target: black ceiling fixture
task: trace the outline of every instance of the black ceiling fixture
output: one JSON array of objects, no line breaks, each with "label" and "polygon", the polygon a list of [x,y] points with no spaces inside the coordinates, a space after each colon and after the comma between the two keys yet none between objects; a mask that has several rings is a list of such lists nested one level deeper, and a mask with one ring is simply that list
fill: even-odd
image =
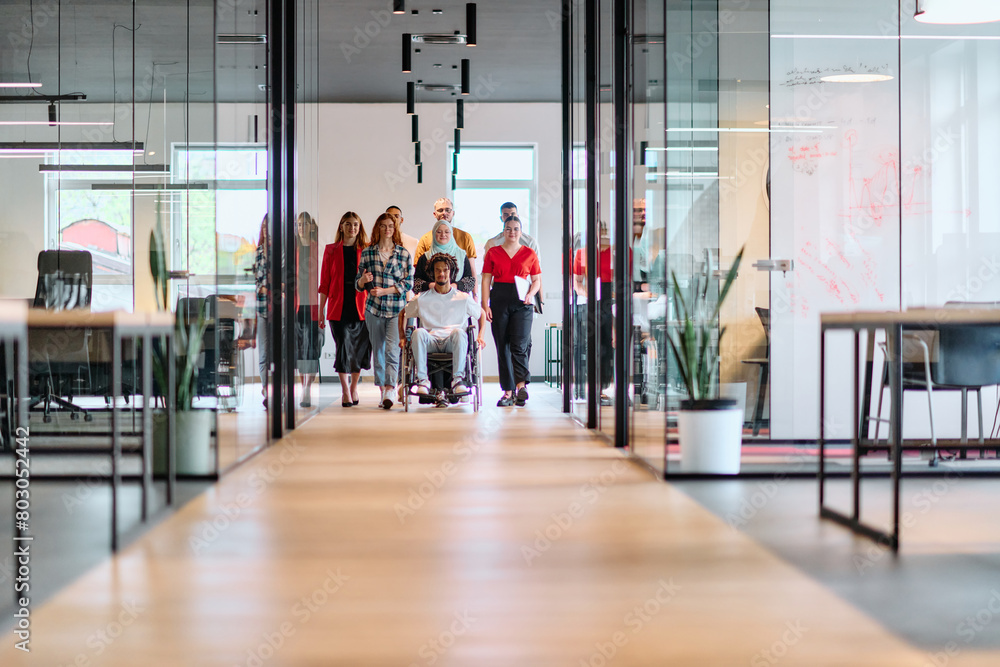
[{"label": "black ceiling fixture", "polygon": [[461,59],[461,95],[469,95],[470,93],[471,64],[469,59]]},{"label": "black ceiling fixture", "polygon": [[466,46],[476,46],[477,42],[476,27],[476,3],[466,3]]},{"label": "black ceiling fixture", "polygon": [[393,0],[393,14],[405,14],[405,0]]}]

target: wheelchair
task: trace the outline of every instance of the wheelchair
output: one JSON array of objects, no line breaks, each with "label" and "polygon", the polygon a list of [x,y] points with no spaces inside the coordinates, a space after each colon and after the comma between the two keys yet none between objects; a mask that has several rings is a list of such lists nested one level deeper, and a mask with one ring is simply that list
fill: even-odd
[{"label": "wheelchair", "polygon": [[[409,411],[411,399],[418,399],[418,404],[433,404],[437,407],[446,407],[459,403],[463,396],[451,393],[452,371],[452,354],[448,352],[428,352],[428,378],[431,384],[431,390],[427,395],[413,393],[416,382],[416,370],[411,341],[413,333],[419,326],[417,320],[409,320],[405,329],[405,344],[402,351],[401,367],[404,390],[404,411]],[[469,397],[473,406],[474,412],[478,412],[482,404],[481,351],[476,342],[477,322],[470,318],[467,323],[466,332],[468,339],[468,352],[466,356],[464,379],[470,393],[465,395]]]}]

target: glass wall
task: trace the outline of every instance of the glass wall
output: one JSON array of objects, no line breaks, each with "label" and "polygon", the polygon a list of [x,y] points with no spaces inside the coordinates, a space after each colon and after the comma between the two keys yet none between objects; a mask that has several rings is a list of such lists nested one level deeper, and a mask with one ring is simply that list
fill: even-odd
[{"label": "glass wall", "polygon": [[[743,260],[718,322],[727,331],[720,347],[720,392],[743,404],[743,470],[799,468],[818,432],[818,331],[821,312],[937,306],[949,301],[1000,301],[991,249],[1000,207],[1000,191],[983,186],[1000,168],[995,151],[984,150],[1000,138],[1000,122],[990,111],[999,99],[1000,25],[927,25],[914,21],[912,6],[892,0],[847,3],[740,0],[692,2],[631,2],[631,141],[634,158],[631,251],[633,345],[627,362],[613,374],[630,382],[633,452],[656,469],[675,473],[674,414],[686,392],[665,341],[679,316],[672,288],[686,294],[700,279],[711,299],[742,248]],[[614,427],[597,391],[611,386],[598,358],[588,365],[587,352],[604,350],[601,278],[587,282],[588,230],[595,236],[590,251],[615,253],[614,216],[613,118],[609,95],[617,84],[610,59],[611,2],[597,2],[601,20],[590,36],[599,51],[598,77],[585,79],[586,7],[573,8],[573,205],[575,309],[571,324],[577,337],[574,360],[573,411],[584,422],[595,407],[601,417],[590,424],[612,435]],[[849,435],[851,368],[840,364],[829,379],[832,438]],[[960,420],[951,395],[935,395],[935,428],[957,430]],[[599,152],[597,181],[587,184],[587,92],[599,122],[589,139]],[[913,436],[929,434],[927,411],[908,410],[904,427]],[[588,199],[597,201],[597,223],[588,228]],[[834,342],[830,355],[843,358],[850,351]]]},{"label": "glass wall", "polygon": [[[216,292],[218,238],[214,230],[218,206],[216,162],[216,6],[211,0],[166,5],[152,0],[105,4],[95,13],[93,3],[73,0],[45,4],[20,0],[4,3],[4,13],[18,29],[10,31],[0,48],[0,188],[5,206],[0,213],[0,298],[31,301],[36,307],[145,312],[166,308],[195,323],[202,312],[209,322],[200,353],[189,358],[188,367],[198,375],[191,385],[191,414],[199,414],[203,446],[178,453],[179,472],[212,476],[218,471],[215,409],[220,403],[217,357],[219,333],[205,299]],[[31,373],[32,433],[39,448],[108,432],[111,408],[135,410],[143,378],[136,344],[123,346],[122,393],[131,399],[112,405],[111,344],[107,331],[87,330],[53,355],[35,343]],[[152,238],[162,238],[167,271],[166,305],[155,297],[150,261]],[[72,293],[77,297],[70,304],[52,296]],[[126,468],[134,471],[138,460],[128,456]],[[164,387],[154,381],[153,394],[162,396]],[[137,442],[138,432],[129,427],[129,442]]]},{"label": "glass wall", "polygon": [[[248,36],[243,42],[220,39],[216,47],[216,129],[219,141],[205,153],[205,147],[192,147],[189,152],[213,172],[217,187],[214,196],[217,277],[212,299],[219,315],[215,341],[220,380],[218,384],[220,461],[225,469],[267,443],[268,427],[264,401],[265,373],[260,362],[266,358],[266,309],[258,308],[257,295],[263,284],[264,262],[271,254],[262,223],[267,213],[268,137],[269,130],[266,83],[267,45]],[[235,3],[221,3],[215,31],[220,35],[263,35],[267,32],[266,13],[251,0],[241,0]]]},{"label": "glass wall", "polygon": [[570,265],[573,276],[573,292],[570,296],[572,320],[563,327],[571,331],[573,355],[570,361],[572,372],[572,412],[581,422],[586,423],[588,418],[587,342],[588,334],[587,311],[588,292],[582,265],[587,245],[587,136],[586,53],[586,15],[583,5],[574,2],[570,15],[572,26],[571,40],[572,48],[572,70],[571,93],[572,104],[571,159],[572,178],[571,217],[571,256]]},{"label": "glass wall", "polygon": [[629,443],[632,451],[659,472],[663,471],[665,453],[667,404],[665,399],[667,351],[665,337],[666,282],[663,268],[667,182],[663,167],[668,151],[664,140],[665,40],[664,3],[653,0],[634,2],[633,78],[632,144],[635,148],[632,213],[631,259],[633,268],[632,323],[633,338],[631,359],[632,431]]}]

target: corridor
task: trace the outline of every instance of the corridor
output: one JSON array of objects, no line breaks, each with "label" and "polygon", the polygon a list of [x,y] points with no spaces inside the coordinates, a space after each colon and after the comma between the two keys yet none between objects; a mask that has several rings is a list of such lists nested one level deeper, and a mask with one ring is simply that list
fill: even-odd
[{"label": "corridor", "polygon": [[[533,384],[533,396],[525,409],[499,409],[488,391],[484,411],[421,408],[409,414],[377,410],[371,389],[358,408],[331,407],[247,463],[33,611],[31,654],[13,650],[9,634],[0,654],[3,665],[216,666],[286,665],[299,667],[445,665],[545,666],[864,665],[928,665],[928,652],[912,648],[832,592],[581,427],[558,411],[558,393]],[[961,655],[949,665],[997,664],[995,654]]]}]

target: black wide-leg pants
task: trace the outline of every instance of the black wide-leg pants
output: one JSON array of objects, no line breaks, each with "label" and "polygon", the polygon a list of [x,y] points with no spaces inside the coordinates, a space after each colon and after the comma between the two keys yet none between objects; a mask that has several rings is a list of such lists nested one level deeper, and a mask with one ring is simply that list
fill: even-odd
[{"label": "black wide-leg pants", "polygon": [[530,379],[529,360],[529,349],[533,316],[533,307],[519,299],[514,283],[494,283],[490,293],[490,305],[492,312],[492,322],[491,327],[497,350],[499,377],[501,386],[504,391],[512,391],[518,383],[526,382]]}]

